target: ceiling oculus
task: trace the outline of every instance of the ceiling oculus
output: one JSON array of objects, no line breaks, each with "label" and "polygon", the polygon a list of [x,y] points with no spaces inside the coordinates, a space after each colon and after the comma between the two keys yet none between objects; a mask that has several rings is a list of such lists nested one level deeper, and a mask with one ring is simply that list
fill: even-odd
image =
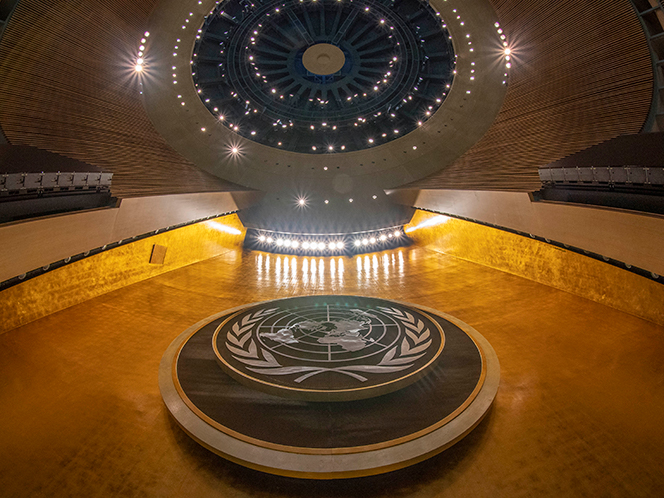
[{"label": "ceiling oculus", "polygon": [[452,83],[455,61],[453,46],[443,20],[427,5],[417,0],[377,2],[361,0],[297,0],[256,2],[228,0],[221,3],[206,17],[192,54],[192,73],[199,96],[211,113],[230,129],[248,139],[266,145],[303,153],[347,152],[364,149],[394,140],[418,127],[440,107]]}]

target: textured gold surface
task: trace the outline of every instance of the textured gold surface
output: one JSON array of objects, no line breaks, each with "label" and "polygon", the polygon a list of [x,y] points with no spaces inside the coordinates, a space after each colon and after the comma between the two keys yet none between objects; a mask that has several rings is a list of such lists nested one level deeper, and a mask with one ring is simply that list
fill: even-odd
[{"label": "textured gold surface", "polygon": [[[220,254],[230,249],[241,246],[246,232],[237,215],[233,214],[184,227],[126,244],[70,264],[0,292],[0,334],[24,324],[113,290]],[[155,244],[166,247],[165,263],[158,265],[150,264],[152,249]],[[238,230],[240,234],[232,234],[219,229],[225,226]]]},{"label": "textured gold surface", "polygon": [[[351,258],[319,258],[287,257],[230,250],[221,255],[102,295],[0,336],[0,496],[168,497],[399,497],[495,497],[660,496],[664,481],[660,450],[664,445],[664,327],[536,282],[419,247]],[[207,451],[185,434],[168,415],[157,386],[160,358],[173,339],[197,321],[225,309],[257,301],[299,295],[337,292],[408,301],[449,313],[477,329],[493,346],[501,363],[501,384],[492,410],[482,423],[459,443],[439,455],[413,467],[382,476],[335,482],[311,482],[271,476],[234,465]]]},{"label": "textured gold surface", "polygon": [[664,326],[664,285],[600,261],[529,238],[467,221],[418,210],[406,228],[414,241],[436,251],[503,271],[554,287],[643,318]]}]

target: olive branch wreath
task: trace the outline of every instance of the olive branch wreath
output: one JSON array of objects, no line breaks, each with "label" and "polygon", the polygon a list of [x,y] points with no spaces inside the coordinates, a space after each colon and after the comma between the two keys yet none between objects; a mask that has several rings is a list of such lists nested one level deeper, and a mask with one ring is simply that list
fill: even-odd
[{"label": "olive branch wreath", "polygon": [[424,356],[425,352],[431,344],[430,332],[421,319],[416,319],[413,315],[395,308],[377,307],[382,311],[400,322],[404,325],[406,334],[400,345],[396,345],[388,350],[377,365],[355,365],[331,368],[310,366],[284,366],[280,364],[273,354],[266,350],[258,348],[251,332],[258,321],[276,312],[278,308],[263,310],[247,315],[233,324],[227,333],[225,346],[231,352],[234,359],[245,364],[247,369],[257,373],[275,375],[304,374],[298,377],[293,381],[300,383],[309,378],[324,372],[335,372],[347,375],[365,383],[367,378],[355,372],[378,373],[390,373],[404,370],[413,366],[413,362]]}]

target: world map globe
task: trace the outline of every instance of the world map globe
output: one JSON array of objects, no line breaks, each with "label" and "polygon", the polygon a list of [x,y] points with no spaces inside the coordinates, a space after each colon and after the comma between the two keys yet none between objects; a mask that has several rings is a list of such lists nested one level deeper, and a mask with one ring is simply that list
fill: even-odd
[{"label": "world map globe", "polygon": [[352,352],[361,350],[375,340],[367,336],[371,329],[371,318],[377,317],[361,310],[351,310],[351,317],[343,319],[333,319],[325,321],[304,320],[280,329],[275,332],[262,332],[259,337],[270,339],[276,342],[289,344],[300,343],[300,338],[307,337],[315,337],[317,343],[339,346],[346,351]]}]

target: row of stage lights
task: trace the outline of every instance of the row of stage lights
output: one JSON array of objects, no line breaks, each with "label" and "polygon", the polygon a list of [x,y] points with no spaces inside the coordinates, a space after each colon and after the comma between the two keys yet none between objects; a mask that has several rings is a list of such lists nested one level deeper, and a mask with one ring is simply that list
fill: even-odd
[{"label": "row of stage lights", "polygon": [[383,249],[389,246],[400,245],[407,239],[401,229],[392,228],[380,231],[350,234],[346,236],[313,236],[309,237],[295,236],[289,234],[267,233],[261,233],[255,237],[258,248],[272,252],[331,254],[337,254],[347,252],[369,252]]}]

